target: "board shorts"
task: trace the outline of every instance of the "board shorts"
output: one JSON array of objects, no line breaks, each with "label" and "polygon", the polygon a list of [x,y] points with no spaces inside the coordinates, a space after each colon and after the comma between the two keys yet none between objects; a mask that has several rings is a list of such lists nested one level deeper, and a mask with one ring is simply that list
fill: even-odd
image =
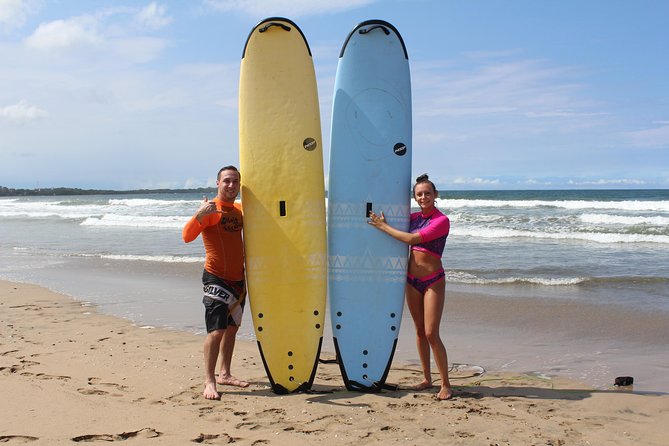
[{"label": "board shorts", "polygon": [[230,281],[222,279],[204,270],[202,275],[203,291],[204,291],[203,302],[205,309],[205,322],[207,333],[217,330],[221,330],[226,328],[231,325],[239,327],[241,324],[246,293],[245,281]]},{"label": "board shorts", "polygon": [[407,283],[423,295],[424,295],[428,288],[434,284],[445,278],[445,272],[442,268],[440,270],[425,276],[418,278],[408,273],[407,274]]}]

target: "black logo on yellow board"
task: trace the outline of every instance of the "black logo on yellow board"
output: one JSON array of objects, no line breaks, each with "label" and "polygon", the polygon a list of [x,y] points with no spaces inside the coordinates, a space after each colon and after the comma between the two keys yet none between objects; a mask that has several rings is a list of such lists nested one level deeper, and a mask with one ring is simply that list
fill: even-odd
[{"label": "black logo on yellow board", "polygon": [[394,147],[394,153],[399,156],[404,156],[407,152],[407,146],[403,143],[396,143]]},{"label": "black logo on yellow board", "polygon": [[310,137],[308,137],[303,141],[303,145],[304,149],[308,151],[312,151],[316,149],[317,147],[317,143],[315,139]]}]

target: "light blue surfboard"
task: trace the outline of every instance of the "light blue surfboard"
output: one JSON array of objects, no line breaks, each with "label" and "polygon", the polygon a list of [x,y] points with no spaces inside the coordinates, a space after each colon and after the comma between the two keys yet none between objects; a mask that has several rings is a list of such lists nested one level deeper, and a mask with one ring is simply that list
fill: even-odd
[{"label": "light blue surfboard", "polygon": [[328,198],[328,251],[329,263],[328,290],[334,343],[341,372],[347,389],[370,392],[379,391],[384,387],[396,346],[402,316],[409,247],[366,223],[368,212],[384,213],[389,224],[403,231],[408,231],[409,225],[411,182],[411,93],[408,57],[403,40],[394,26],[382,20],[371,20],[358,24],[348,36],[341,50],[336,75],[332,116]]}]

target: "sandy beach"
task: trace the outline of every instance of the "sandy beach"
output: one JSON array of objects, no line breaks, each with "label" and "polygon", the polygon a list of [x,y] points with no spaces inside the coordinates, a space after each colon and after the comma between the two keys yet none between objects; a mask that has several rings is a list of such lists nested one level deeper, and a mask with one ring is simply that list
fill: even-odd
[{"label": "sandy beach", "polygon": [[[202,337],[185,332],[137,326],[126,320],[99,313],[93,306],[33,285],[0,281],[0,396],[0,442],[11,444],[71,444],[89,442],[125,441],[131,444],[207,444],[276,445],[315,444],[331,445],[380,443],[393,444],[542,445],[664,445],[669,434],[669,395],[620,389],[595,389],[564,378],[518,373],[499,373],[468,368],[452,371],[453,383],[460,394],[453,401],[437,402],[430,392],[403,390],[373,394],[362,394],[345,391],[336,364],[320,364],[312,392],[279,396],[271,393],[255,344],[239,340],[234,360],[235,374],[253,383],[246,389],[224,387],[221,401],[207,401],[202,398]],[[407,387],[419,379],[418,367],[396,361],[389,375],[389,381]]]}]

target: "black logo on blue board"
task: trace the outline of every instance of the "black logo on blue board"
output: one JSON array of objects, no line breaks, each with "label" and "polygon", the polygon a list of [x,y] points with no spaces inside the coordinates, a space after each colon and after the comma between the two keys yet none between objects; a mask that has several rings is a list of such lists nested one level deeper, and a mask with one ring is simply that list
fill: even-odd
[{"label": "black logo on blue board", "polygon": [[407,146],[403,143],[396,143],[393,149],[395,154],[399,156],[403,156],[404,155],[407,153]]},{"label": "black logo on blue board", "polygon": [[316,149],[317,145],[316,139],[309,137],[303,141],[303,145],[304,149],[308,151],[312,151]]}]

